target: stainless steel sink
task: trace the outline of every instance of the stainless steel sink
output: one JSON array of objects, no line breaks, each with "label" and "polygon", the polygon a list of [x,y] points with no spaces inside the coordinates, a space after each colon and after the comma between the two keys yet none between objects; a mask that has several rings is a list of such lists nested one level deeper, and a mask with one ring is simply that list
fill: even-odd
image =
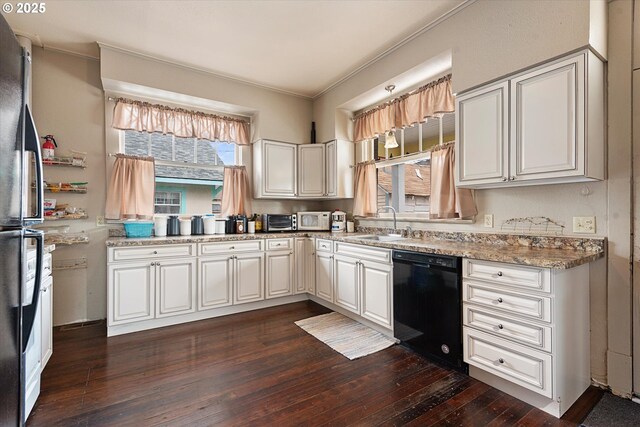
[{"label": "stainless steel sink", "polygon": [[388,235],[370,235],[354,237],[354,238],[363,240],[376,241],[391,241],[406,240],[406,238],[396,234],[392,234]]}]

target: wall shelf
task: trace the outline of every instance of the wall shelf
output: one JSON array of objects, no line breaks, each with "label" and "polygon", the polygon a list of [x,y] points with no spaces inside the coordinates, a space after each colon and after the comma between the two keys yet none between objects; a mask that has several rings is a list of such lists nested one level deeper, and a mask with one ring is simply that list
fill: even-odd
[{"label": "wall shelf", "polygon": [[[61,183],[51,184],[45,182],[44,191],[48,193],[68,193],[87,194],[87,188],[86,183],[81,184],[65,183]],[[36,188],[34,184],[32,184],[32,189]]]},{"label": "wall shelf", "polygon": [[73,167],[86,168],[86,159],[77,157],[70,157],[56,156],[56,157],[44,159],[42,161],[43,165],[48,166],[62,166]]},{"label": "wall shelf", "polygon": [[45,233],[45,244],[54,244],[57,246],[68,246],[78,244],[84,244],[89,243],[89,237],[83,232],[78,233],[57,233],[49,234]]},{"label": "wall shelf", "polygon": [[69,270],[73,270],[86,269],[87,267],[87,257],[81,257],[83,258],[75,259],[57,260],[53,262],[53,271]]},{"label": "wall shelf", "polygon": [[85,214],[80,216],[75,215],[71,214],[72,215],[58,216],[45,216],[44,220],[47,221],[52,221],[71,220],[81,220],[88,219],[88,215]]}]

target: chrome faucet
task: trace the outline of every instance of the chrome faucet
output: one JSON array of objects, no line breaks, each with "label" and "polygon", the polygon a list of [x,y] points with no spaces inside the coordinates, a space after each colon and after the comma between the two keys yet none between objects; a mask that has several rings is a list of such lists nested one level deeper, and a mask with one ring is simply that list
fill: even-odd
[{"label": "chrome faucet", "polygon": [[396,213],[397,213],[395,208],[391,206],[387,205],[377,209],[377,213],[378,215],[381,209],[385,209],[389,210],[390,209],[393,213],[393,232],[394,230],[394,233],[397,228],[397,222]]}]

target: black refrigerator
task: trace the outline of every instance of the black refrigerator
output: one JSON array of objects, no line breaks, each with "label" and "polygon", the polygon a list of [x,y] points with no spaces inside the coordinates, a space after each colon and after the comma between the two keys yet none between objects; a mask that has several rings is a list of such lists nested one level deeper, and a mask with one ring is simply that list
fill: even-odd
[{"label": "black refrigerator", "polygon": [[[43,203],[42,166],[38,135],[29,109],[27,92],[31,59],[28,53],[21,47],[4,17],[0,15],[0,386],[0,427],[24,424],[25,385],[24,352],[34,323],[40,290],[43,249],[43,235],[41,231],[27,228],[43,221]],[[34,287],[26,287],[26,247],[34,244],[38,252]],[[35,182],[35,195],[30,191],[31,181]]]}]

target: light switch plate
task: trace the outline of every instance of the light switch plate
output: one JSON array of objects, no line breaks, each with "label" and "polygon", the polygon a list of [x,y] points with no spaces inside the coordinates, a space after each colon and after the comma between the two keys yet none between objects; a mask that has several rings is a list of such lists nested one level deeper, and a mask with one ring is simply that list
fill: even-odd
[{"label": "light switch plate", "polygon": [[595,234],[596,230],[596,222],[595,217],[573,217],[573,233]]},{"label": "light switch plate", "polygon": [[493,228],[494,226],[494,218],[493,214],[485,214],[484,217],[484,227],[489,228]]}]

